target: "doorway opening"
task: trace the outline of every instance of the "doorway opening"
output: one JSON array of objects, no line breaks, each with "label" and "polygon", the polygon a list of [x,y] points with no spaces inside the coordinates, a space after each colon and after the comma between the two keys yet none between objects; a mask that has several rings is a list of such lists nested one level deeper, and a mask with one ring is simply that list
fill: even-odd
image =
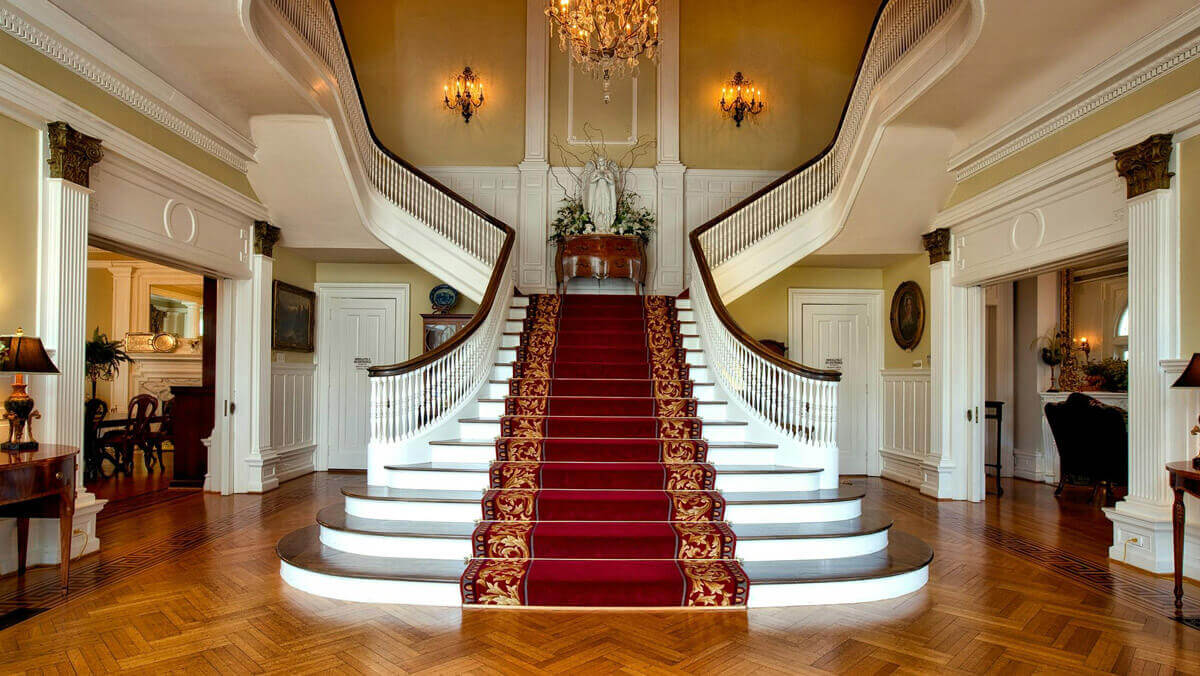
[{"label": "doorway opening", "polygon": [[884,292],[879,289],[793,289],[789,290],[789,358],[817,368],[841,371],[842,378],[838,386],[838,423],[839,475],[879,475],[881,469],[879,427],[880,372],[883,360],[882,305]]},{"label": "doorway opening", "polygon": [[94,244],[88,247],[85,313],[85,392],[83,450],[84,486],[99,499],[109,500],[105,514],[174,497],[169,488],[201,488],[207,468],[207,449],[201,440],[210,437],[213,424],[212,385],[215,354],[216,279]]},{"label": "doorway opening", "polygon": [[1127,254],[1123,250],[1059,264],[1036,274],[999,282],[986,287],[986,398],[988,402],[985,455],[988,500],[1003,499],[1004,490],[1030,489],[1013,483],[1021,480],[1043,484],[1045,493],[1055,496],[1061,510],[1082,523],[1094,521],[1098,528],[1109,527],[1100,507],[1112,504],[1128,490],[1127,372],[1129,327]]}]

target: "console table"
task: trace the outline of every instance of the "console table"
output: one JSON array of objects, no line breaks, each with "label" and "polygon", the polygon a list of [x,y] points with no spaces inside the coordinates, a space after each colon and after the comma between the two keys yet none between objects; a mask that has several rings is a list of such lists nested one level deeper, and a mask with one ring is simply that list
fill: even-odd
[{"label": "console table", "polygon": [[1174,597],[1177,611],[1183,608],[1183,557],[1185,522],[1184,494],[1188,493],[1200,499],[1200,470],[1193,468],[1190,461],[1168,463],[1166,467],[1170,476],[1170,484],[1174,494],[1174,501],[1172,513],[1173,521]]},{"label": "console table", "polygon": [[584,277],[598,279],[629,279],[634,282],[638,294],[644,293],[647,263],[644,244],[638,236],[605,234],[568,235],[559,243],[555,269],[559,293],[565,292],[566,284],[571,278]]},{"label": "console table", "polygon": [[63,445],[42,443],[37,450],[22,452],[0,451],[0,518],[16,518],[18,543],[18,575],[25,573],[28,552],[29,518],[55,518],[59,520],[60,542],[60,576],[62,593],[67,593],[75,500],[76,458],[79,452],[77,448]]}]

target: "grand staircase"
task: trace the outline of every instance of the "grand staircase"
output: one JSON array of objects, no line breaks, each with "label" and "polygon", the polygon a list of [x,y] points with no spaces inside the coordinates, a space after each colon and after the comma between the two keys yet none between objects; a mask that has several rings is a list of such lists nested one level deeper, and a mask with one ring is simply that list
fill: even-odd
[{"label": "grand staircase", "polygon": [[502,360],[476,402],[475,413],[458,420],[459,438],[428,440],[429,462],[386,465],[386,483],[345,488],[345,503],[322,508],[315,524],[286,536],[278,545],[284,580],[309,592],[348,600],[407,603],[565,607],[710,607],[787,605],[860,601],[901,595],[924,585],[933,551],[913,537],[892,531],[889,517],[862,509],[863,488],[849,484],[821,489],[822,467],[777,465],[778,443],[754,440],[749,420],[740,419],[709,377],[687,300],[663,297],[566,295],[514,298]]},{"label": "grand staircase", "polygon": [[881,9],[834,139],[821,154],[689,234],[687,298],[645,297],[521,296],[514,287],[516,230],[479,209],[380,145],[363,107],[334,6],[330,0],[260,0],[249,5],[249,22],[265,50],[329,116],[369,228],[379,239],[479,299],[479,309],[469,323],[439,348],[399,364],[371,367],[370,443],[366,483],[343,490],[345,501],[320,510],[315,524],[289,534],[278,544],[283,579],[313,594],[356,601],[439,605],[615,607],[710,607],[771,606],[869,601],[903,595],[926,584],[932,551],[918,539],[892,530],[888,516],[863,510],[863,485],[838,477],[837,390],[840,374],[794,363],[765,349],[730,317],[724,303],[829,241],[841,229],[886,122],[950,67],[977,33],[978,0],[889,0]]}]

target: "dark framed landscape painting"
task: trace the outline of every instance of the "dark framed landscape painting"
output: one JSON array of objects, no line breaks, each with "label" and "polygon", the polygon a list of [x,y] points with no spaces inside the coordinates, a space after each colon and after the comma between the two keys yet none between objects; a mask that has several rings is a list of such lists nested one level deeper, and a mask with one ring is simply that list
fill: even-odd
[{"label": "dark framed landscape painting", "polygon": [[285,351],[306,352],[310,353],[314,351],[315,316],[315,293],[280,281],[276,280],[273,287],[273,312],[272,349]]}]

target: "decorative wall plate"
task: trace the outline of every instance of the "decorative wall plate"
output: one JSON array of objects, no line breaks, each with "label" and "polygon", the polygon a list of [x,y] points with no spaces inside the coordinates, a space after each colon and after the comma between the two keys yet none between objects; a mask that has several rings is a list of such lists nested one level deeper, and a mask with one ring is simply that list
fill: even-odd
[{"label": "decorative wall plate", "polygon": [[432,306],[435,312],[440,314],[449,312],[457,305],[459,298],[459,292],[448,284],[441,284],[434,287],[431,291],[429,297]]},{"label": "decorative wall plate", "polygon": [[167,333],[158,333],[152,338],[151,345],[155,352],[174,352],[178,346],[178,337],[173,334]]}]

